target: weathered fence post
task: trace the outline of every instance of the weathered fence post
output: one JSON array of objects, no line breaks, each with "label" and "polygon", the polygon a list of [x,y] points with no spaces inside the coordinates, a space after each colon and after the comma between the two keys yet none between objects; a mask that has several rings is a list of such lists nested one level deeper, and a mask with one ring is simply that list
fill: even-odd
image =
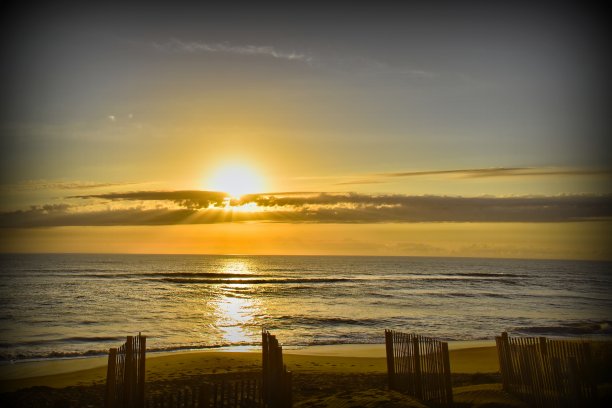
[{"label": "weathered fence post", "polygon": [[133,362],[134,358],[133,347],[133,336],[127,336],[127,340],[125,344],[125,363],[124,386],[124,404],[131,407],[134,403],[133,398],[134,382],[134,371]]},{"label": "weathered fence post", "polygon": [[507,332],[503,332],[500,337],[496,337],[496,342],[500,367],[502,377],[503,391],[510,392],[512,388],[511,384],[512,372],[512,362],[510,353],[510,349],[509,340]]},{"label": "weathered fence post", "polygon": [[262,330],[262,395],[264,400],[268,400],[269,394],[269,383],[270,379],[268,378],[269,374],[269,354],[268,333],[264,330]]},{"label": "weathered fence post", "polygon": [[262,329],[262,390],[263,404],[271,408],[282,408],[291,407],[292,402],[291,381],[291,373],[286,370],[286,367],[283,363],[283,359],[282,348],[275,336]]},{"label": "weathered fence post", "polygon": [[146,369],[146,336],[142,336],[139,332],[138,339],[139,346],[138,353],[138,374],[136,378],[138,390],[137,395],[137,408],[145,408],[145,379]]},{"label": "weathered fence post", "polygon": [[139,333],[138,337],[128,336],[126,342],[118,348],[110,348],[109,354],[107,370],[105,404],[105,408],[144,408],[146,400],[145,395],[145,372],[146,350],[146,337]]},{"label": "weathered fence post", "polygon": [[419,349],[419,337],[415,335],[412,339],[413,356],[414,370],[415,388],[416,398],[422,399],[423,397],[422,382],[420,350]]},{"label": "weathered fence post", "polygon": [[393,332],[389,330],[385,330],[386,355],[387,359],[388,384],[389,389],[395,389],[394,382],[395,384],[395,368],[394,353],[393,336]]},{"label": "weathered fence post", "polygon": [[117,349],[112,347],[109,351],[107,370],[106,390],[105,401],[105,408],[114,408],[115,404],[116,396],[116,367]]},{"label": "weathered fence post", "polygon": [[448,347],[448,343],[442,341],[442,358],[444,366],[443,365],[445,388],[446,397],[444,402],[450,407],[453,403],[453,396],[451,375],[450,364],[450,360]]}]

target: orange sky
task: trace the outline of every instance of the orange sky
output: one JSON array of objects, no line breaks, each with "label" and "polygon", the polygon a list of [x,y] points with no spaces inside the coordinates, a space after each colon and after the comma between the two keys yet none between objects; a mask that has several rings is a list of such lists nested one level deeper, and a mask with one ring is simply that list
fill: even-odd
[{"label": "orange sky", "polygon": [[259,223],[140,227],[62,227],[31,230],[11,230],[0,236],[0,243],[5,250],[11,252],[72,252],[149,253],[230,254],[345,255],[410,256],[444,256],[559,259],[610,259],[610,224],[605,222],[586,223],[552,223],[543,225],[528,223],[482,223],[472,224],[446,223],[351,225],[341,224],[312,225],[308,224]]},{"label": "orange sky", "polygon": [[587,7],[558,5],[553,11],[536,5],[445,6],[444,10],[412,5],[316,9],[206,6],[183,9],[166,6],[118,10],[102,6],[18,8],[10,10],[3,31],[3,96],[12,102],[1,111],[0,252],[98,252],[406,255],[611,259],[612,175],[604,92],[609,76],[604,60],[608,48],[598,33],[605,23]]}]

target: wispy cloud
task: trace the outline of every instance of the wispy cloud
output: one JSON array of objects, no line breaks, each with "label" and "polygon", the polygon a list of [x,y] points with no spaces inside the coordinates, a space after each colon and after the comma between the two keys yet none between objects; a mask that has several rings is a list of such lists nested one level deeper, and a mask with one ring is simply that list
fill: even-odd
[{"label": "wispy cloud", "polygon": [[118,183],[104,182],[82,181],[65,181],[43,180],[29,180],[23,182],[12,184],[6,184],[0,185],[0,190],[11,191],[18,191],[31,190],[35,191],[40,190],[81,190],[98,189],[143,184],[141,183]]},{"label": "wispy cloud", "polygon": [[313,57],[307,54],[293,51],[289,52],[279,50],[273,46],[265,45],[233,45],[225,43],[212,43],[193,41],[184,41],[177,39],[172,39],[165,42],[155,42],[151,44],[154,49],[166,52],[174,52],[194,54],[201,53],[225,53],[249,56],[262,56],[285,60],[298,61],[308,63],[313,62]]},{"label": "wispy cloud", "polygon": [[431,70],[400,66],[393,66],[385,62],[369,58],[362,55],[357,56],[343,55],[343,51],[339,51],[333,55],[323,56],[319,54],[316,57],[310,53],[291,50],[293,51],[282,50],[272,45],[232,44],[225,42],[186,41],[175,38],[164,41],[148,43],[148,46],[158,51],[163,52],[189,54],[222,53],[249,56],[260,56],[291,61],[302,62],[320,68],[325,68],[346,73],[348,72],[369,75],[400,75],[414,78],[429,79],[437,78],[438,74]]},{"label": "wispy cloud", "polygon": [[583,169],[561,168],[542,168],[520,167],[515,167],[511,168],[493,168],[471,169],[448,170],[409,172],[384,173],[380,176],[393,177],[408,177],[432,175],[454,175],[469,178],[498,177],[529,176],[582,176],[605,175],[612,175],[612,170],[608,169]]},{"label": "wispy cloud", "polygon": [[368,176],[361,176],[355,179],[338,182],[337,185],[352,185],[378,183],[383,183],[392,179],[405,178],[435,176],[446,176],[450,177],[471,179],[480,178],[507,177],[531,177],[554,176],[597,176],[612,177],[612,169],[591,169],[531,167],[503,167],[499,168],[452,169],[448,170],[416,171],[394,172],[372,174]]},{"label": "wispy cloud", "polygon": [[[21,211],[0,213],[0,226],[7,227],[142,225],[203,224],[250,221],[296,223],[407,223],[430,222],[570,222],[612,219],[612,195],[574,195],[531,197],[460,197],[311,193],[285,193],[248,195],[232,202],[232,207],[221,207],[227,197],[224,193],[195,191],[144,191],[140,192],[79,196],[84,199],[101,200],[110,200],[121,205],[95,210],[80,210],[78,204],[74,206],[40,206]],[[251,206],[256,204],[255,211],[241,211],[242,206]],[[155,203],[155,207],[145,206],[146,202]]]}]

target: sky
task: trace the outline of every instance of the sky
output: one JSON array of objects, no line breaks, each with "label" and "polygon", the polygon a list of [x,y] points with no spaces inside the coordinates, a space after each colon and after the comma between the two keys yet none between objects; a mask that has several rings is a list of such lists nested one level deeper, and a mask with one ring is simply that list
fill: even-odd
[{"label": "sky", "polygon": [[612,230],[612,165],[606,117],[610,87],[609,45],[603,10],[579,2],[530,4],[518,2],[419,2],[325,5],[223,5],[168,3],[55,2],[48,5],[4,2],[2,7],[0,243],[1,252],[80,252],[464,256],[539,258],[612,259],[609,240]]}]

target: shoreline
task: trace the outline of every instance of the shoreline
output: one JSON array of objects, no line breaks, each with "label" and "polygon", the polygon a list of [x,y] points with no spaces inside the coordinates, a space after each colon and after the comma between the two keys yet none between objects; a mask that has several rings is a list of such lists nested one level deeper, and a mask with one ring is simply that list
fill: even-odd
[{"label": "shoreline", "polygon": [[[19,360],[13,363],[0,364],[0,392],[13,391],[34,386],[47,386],[56,388],[105,382],[108,356],[104,355],[40,360]],[[159,380],[205,374],[259,370],[261,366],[261,348],[256,345],[207,349],[147,352],[147,380]],[[384,344],[341,344],[298,347],[284,347],[285,362],[289,370],[300,372],[367,372],[386,373],[386,353]],[[499,364],[495,342],[487,340],[479,341],[450,341],[449,345],[451,372],[454,374],[499,373]],[[612,342],[604,341],[599,348],[612,351]]]},{"label": "shoreline", "polygon": [[[366,344],[353,344],[316,345],[306,346],[283,346],[284,354],[298,355],[348,357],[386,358],[385,345],[380,343]],[[82,369],[87,369],[106,364],[108,354],[100,355],[40,358],[4,361],[0,362],[0,381],[4,379],[4,371],[13,371],[4,367],[33,366],[37,365],[44,366],[55,366],[60,367],[65,365],[78,366]],[[152,358],[169,355],[197,353],[257,353],[261,351],[261,346],[227,346],[221,347],[194,349],[184,349],[157,351],[147,351],[147,358]],[[490,347],[495,347],[495,341],[483,340],[449,341],[449,351],[471,348]],[[61,369],[60,373],[66,371]]]},{"label": "shoreline", "polygon": [[[359,356],[368,357],[384,357],[384,343],[362,343],[346,344],[323,344],[290,346],[283,346],[283,350],[287,353],[296,354],[321,355],[355,356],[355,351]],[[147,351],[147,355],[154,356],[181,353],[206,352],[258,352],[262,349],[260,345],[240,345],[236,346],[227,346],[196,348],[180,348],[169,350],[157,350]],[[6,360],[0,361],[0,367],[10,365],[39,362],[61,361],[74,360],[88,360],[106,357],[109,353],[98,353],[100,354],[82,355],[76,355],[52,357],[39,357],[20,359]],[[495,346],[495,340],[455,340],[447,342],[449,346],[449,350],[478,347]]]}]

